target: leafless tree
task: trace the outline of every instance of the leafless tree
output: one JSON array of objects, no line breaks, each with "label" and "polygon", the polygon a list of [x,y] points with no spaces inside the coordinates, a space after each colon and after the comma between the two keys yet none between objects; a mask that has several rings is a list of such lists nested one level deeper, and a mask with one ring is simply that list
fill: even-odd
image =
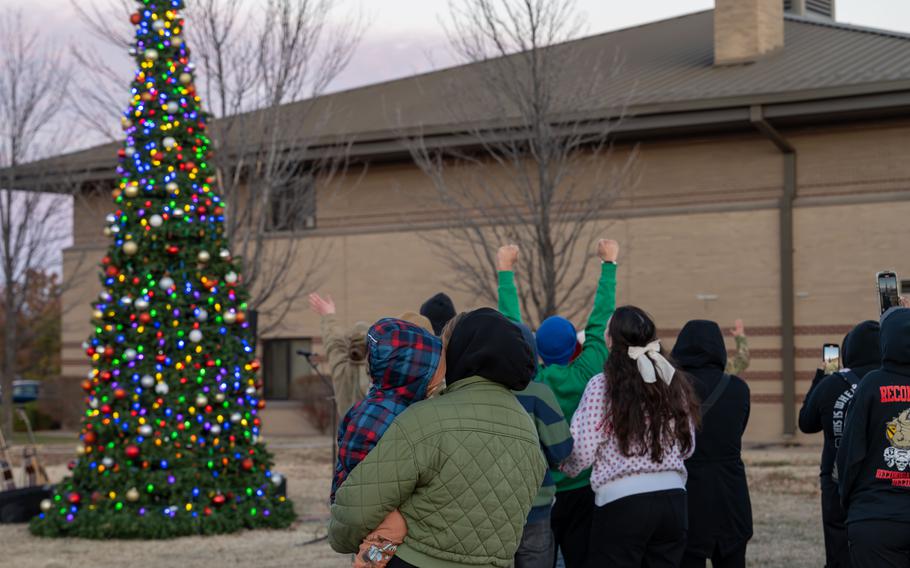
[{"label": "leafless tree", "polygon": [[[346,19],[334,17],[343,0],[196,0],[186,6],[188,41],[197,70],[197,90],[218,119],[211,130],[214,154],[212,161],[223,197],[227,203],[226,230],[232,241],[233,254],[243,260],[244,280],[252,292],[251,308],[260,312],[260,334],[279,326],[305,292],[316,288],[323,275],[320,268],[329,252],[328,244],[317,245],[304,237],[315,221],[316,192],[326,196],[343,181],[350,184],[349,145],[343,139],[322,140],[319,134],[333,112],[319,97],[347,65],[364,29],[356,13]],[[128,51],[132,43],[127,17],[135,5],[127,0],[74,0],[86,24],[101,38]],[[77,51],[77,58],[87,67],[83,115],[89,125],[100,126],[115,122],[115,113],[99,117],[97,109],[119,109],[106,93],[98,93],[97,82],[123,84],[119,72],[95,54]]]},{"label": "leafless tree", "polygon": [[[432,137],[405,136],[413,159],[430,179],[449,223],[446,232],[427,235],[442,251],[464,292],[495,302],[495,255],[499,244],[516,243],[522,248],[522,268],[518,273],[520,297],[533,325],[558,311],[571,318],[587,307],[594,288],[587,277],[590,264],[583,260],[606,212],[624,187],[633,182],[634,152],[614,152],[610,134],[624,115],[625,101],[603,101],[598,92],[620,70],[620,54],[590,53],[571,40],[584,29],[573,0],[451,0],[448,31],[452,48],[464,62],[475,63],[459,70],[459,83],[448,90],[445,103],[452,112],[451,122],[463,126],[467,142],[455,150],[437,145]],[[591,120],[591,110],[612,115],[612,120]]]},{"label": "leafless tree", "polygon": [[54,121],[61,112],[67,91],[69,79],[66,65],[58,51],[43,43],[38,30],[26,24],[21,13],[0,13],[0,276],[2,280],[2,300],[5,313],[2,364],[2,428],[11,433],[13,420],[12,405],[13,381],[17,373],[16,351],[27,330],[17,329],[18,316],[26,303],[23,299],[31,286],[30,280],[38,269],[46,269],[68,235],[60,229],[67,226],[58,200],[46,193],[16,190],[16,179],[20,168],[25,162],[45,155],[62,144],[53,127]]}]

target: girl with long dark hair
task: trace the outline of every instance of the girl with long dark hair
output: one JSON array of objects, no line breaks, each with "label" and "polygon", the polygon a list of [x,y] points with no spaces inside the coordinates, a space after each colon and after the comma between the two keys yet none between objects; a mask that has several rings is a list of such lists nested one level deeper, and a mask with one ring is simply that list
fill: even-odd
[{"label": "girl with long dark hair", "polygon": [[593,567],[676,567],[681,560],[686,545],[687,509],[685,488],[687,475],[683,461],[693,453],[698,404],[687,377],[676,369],[662,351],[653,320],[642,310],[632,305],[617,308],[609,323],[606,338],[610,353],[603,373],[592,378],[586,388],[579,407],[572,420],[571,430],[575,443],[572,455],[563,463],[562,470],[571,477],[593,465],[591,480],[596,504],[591,531],[587,565]]}]

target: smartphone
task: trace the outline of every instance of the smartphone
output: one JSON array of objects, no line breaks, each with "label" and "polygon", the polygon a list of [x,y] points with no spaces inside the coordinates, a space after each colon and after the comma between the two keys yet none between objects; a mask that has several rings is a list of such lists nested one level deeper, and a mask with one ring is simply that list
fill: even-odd
[{"label": "smartphone", "polygon": [[896,273],[892,271],[884,271],[877,274],[877,279],[880,303],[880,309],[882,314],[890,308],[899,306],[899,298],[898,279]]},{"label": "smartphone", "polygon": [[829,374],[840,369],[840,346],[837,344],[826,343],[823,347],[823,358],[825,369]]}]

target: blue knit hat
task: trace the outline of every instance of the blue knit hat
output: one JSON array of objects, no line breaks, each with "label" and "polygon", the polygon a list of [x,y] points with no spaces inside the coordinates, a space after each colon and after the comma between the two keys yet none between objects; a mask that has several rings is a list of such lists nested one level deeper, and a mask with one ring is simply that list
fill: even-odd
[{"label": "blue knit hat", "polygon": [[545,364],[550,365],[568,365],[577,345],[576,329],[570,321],[562,317],[552,316],[542,322],[536,333],[536,341],[538,353]]}]

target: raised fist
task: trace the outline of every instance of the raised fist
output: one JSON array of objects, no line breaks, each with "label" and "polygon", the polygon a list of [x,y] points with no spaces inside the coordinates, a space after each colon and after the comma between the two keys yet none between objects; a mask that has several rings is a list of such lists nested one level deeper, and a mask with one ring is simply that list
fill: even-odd
[{"label": "raised fist", "polygon": [[497,269],[500,271],[513,271],[515,265],[518,259],[520,250],[518,246],[513,244],[512,244],[499,247],[497,254]]},{"label": "raised fist", "polygon": [[742,319],[736,319],[734,323],[734,328],[730,331],[734,337],[744,337],[745,333],[744,324]]},{"label": "raised fist", "polygon": [[617,241],[609,239],[601,239],[598,243],[597,247],[598,251],[598,255],[601,260],[605,262],[616,262],[619,254],[619,244]]},{"label": "raised fist", "polygon": [[320,316],[333,315],[336,313],[336,307],[334,302],[330,296],[328,296],[324,299],[317,293],[311,293],[308,297],[311,310],[320,315]]}]

